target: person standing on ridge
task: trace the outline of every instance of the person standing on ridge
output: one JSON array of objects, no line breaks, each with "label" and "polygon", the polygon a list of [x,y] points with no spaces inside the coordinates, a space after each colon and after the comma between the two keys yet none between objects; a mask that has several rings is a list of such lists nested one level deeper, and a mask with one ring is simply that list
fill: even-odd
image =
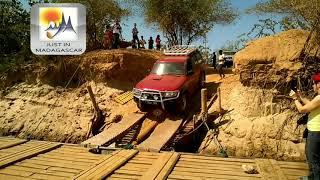
[{"label": "person standing on ridge", "polygon": [[216,56],[215,52],[213,52],[212,57],[212,68],[213,66],[215,70],[216,67]]},{"label": "person standing on ridge", "polygon": [[143,37],[144,36],[141,36],[140,43],[140,47],[141,49],[145,49],[145,46],[146,42]]},{"label": "person standing on ridge", "polygon": [[122,29],[120,25],[119,20],[116,20],[116,22],[113,26],[113,44],[112,48],[115,49],[117,49],[119,47],[120,43],[120,35],[122,31]]},{"label": "person standing on ridge", "polygon": [[156,50],[160,50],[161,44],[160,35],[157,35],[155,42],[156,40]]},{"label": "person standing on ridge", "polygon": [[153,40],[151,36],[150,39],[148,41],[148,49],[153,49],[154,40]]},{"label": "person standing on ridge", "polygon": [[134,26],[132,30],[133,40],[135,43],[136,44],[138,44],[138,48],[140,48],[140,44],[138,36],[139,31],[138,30],[136,26],[136,23],[134,23]]}]

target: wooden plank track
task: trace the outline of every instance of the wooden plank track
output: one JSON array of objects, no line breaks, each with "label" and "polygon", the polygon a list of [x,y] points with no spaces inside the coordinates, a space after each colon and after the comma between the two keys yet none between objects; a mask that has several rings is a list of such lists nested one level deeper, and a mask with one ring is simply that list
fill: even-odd
[{"label": "wooden plank track", "polygon": [[173,153],[163,152],[165,153],[161,153],[160,157],[154,162],[147,172],[142,175],[141,179],[150,180],[156,179],[161,180],[162,180],[166,179],[178,160],[180,155],[177,153]]},{"label": "wooden plank track", "polygon": [[148,138],[140,144],[137,147],[138,150],[148,151],[159,152],[164,145],[171,139],[177,130],[178,130],[182,123],[182,118],[174,117],[167,117],[163,122],[157,125],[157,126]]},{"label": "wooden plank track", "polygon": [[146,114],[144,113],[133,113],[124,117],[120,122],[112,124],[111,127],[98,134],[87,140],[81,143],[82,145],[97,146],[108,145],[112,143],[122,136],[127,132],[135,125],[142,121]]},{"label": "wooden plank track", "polygon": [[15,146],[27,142],[27,140],[20,139],[14,138],[0,138],[0,150],[3,149]]},{"label": "wooden plank track", "polygon": [[133,99],[133,93],[130,91],[128,91],[116,97],[114,100],[119,103],[123,105],[124,104],[128,102]]},{"label": "wooden plank track", "polygon": [[85,171],[73,179],[103,179],[107,177],[109,175],[115,170],[122,166],[124,164],[136,154],[139,152],[136,150],[120,150],[115,153],[110,157],[104,159],[96,165],[86,171]]},{"label": "wooden plank track", "polygon": [[[3,168],[10,165],[15,163],[16,162],[35,156],[42,153],[47,152],[58,147],[62,145],[63,144],[58,143],[46,142],[41,142],[29,147],[24,148],[26,149],[22,149],[19,151],[13,151],[13,152],[1,157],[0,160],[0,168]],[[13,148],[9,148],[1,150],[0,151],[10,151],[10,149],[13,149],[17,147],[11,147]],[[26,143],[27,144],[30,142]]]},{"label": "wooden plank track", "polygon": [[106,178],[109,179],[114,179],[118,178],[125,179],[141,179],[142,175],[146,173],[159,158],[160,157],[160,153],[146,152],[140,151],[136,156],[131,159],[124,165],[115,171],[111,175]]}]

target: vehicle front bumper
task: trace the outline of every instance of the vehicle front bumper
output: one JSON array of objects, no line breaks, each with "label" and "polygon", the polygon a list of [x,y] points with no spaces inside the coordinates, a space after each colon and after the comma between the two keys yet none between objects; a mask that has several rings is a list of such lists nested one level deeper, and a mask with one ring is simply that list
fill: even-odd
[{"label": "vehicle front bumper", "polygon": [[[179,97],[180,93],[177,94],[177,96],[168,98],[163,97],[162,94],[165,91],[157,91],[151,90],[153,91],[147,90],[142,90],[140,96],[134,95],[134,101],[140,106],[143,104],[141,103],[154,106],[162,106],[160,107],[164,110],[166,110],[166,107],[169,107],[175,105]],[[158,98],[156,99],[152,97],[157,96]]]}]

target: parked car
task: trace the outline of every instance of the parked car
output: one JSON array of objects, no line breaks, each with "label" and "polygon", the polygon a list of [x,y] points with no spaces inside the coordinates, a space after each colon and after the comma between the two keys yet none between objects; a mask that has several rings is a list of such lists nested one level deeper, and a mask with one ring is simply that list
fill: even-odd
[{"label": "parked car", "polygon": [[165,110],[169,110],[174,109],[179,112],[182,113],[186,112],[191,95],[195,93],[196,91],[205,86],[205,77],[204,62],[198,49],[188,46],[174,46],[164,52],[165,57],[156,61],[150,74],[138,83],[133,90],[134,100],[141,111],[145,111],[147,107],[158,106]]},{"label": "parked car", "polygon": [[225,67],[228,68],[230,67],[234,67],[234,63],[233,65],[234,61],[233,62],[234,58],[234,55],[237,53],[234,51],[223,51],[223,53],[225,56]]}]

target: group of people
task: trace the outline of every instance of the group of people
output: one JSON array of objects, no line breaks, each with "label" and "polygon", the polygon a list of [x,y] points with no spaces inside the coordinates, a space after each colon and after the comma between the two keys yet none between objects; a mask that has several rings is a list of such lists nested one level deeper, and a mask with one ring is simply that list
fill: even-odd
[{"label": "group of people", "polygon": [[217,62],[216,63],[217,59],[215,52],[213,52],[212,57],[212,67],[216,68],[217,69],[219,74],[221,78],[221,79],[225,77],[224,70],[223,70],[225,63],[225,55],[224,55],[222,50],[219,50],[218,63]]},{"label": "group of people", "polygon": [[[121,37],[122,29],[119,20],[116,20],[115,24],[113,26],[107,25],[106,28],[104,35],[104,48],[109,49],[116,49],[120,47],[121,47],[120,41]],[[146,42],[143,36],[140,36],[140,41],[138,35],[139,33],[136,22],[135,24],[134,22],[134,26],[132,30],[132,40],[130,43],[133,49],[145,49]],[[160,50],[161,46],[161,42],[160,35],[157,35],[155,42],[156,46],[156,50]],[[154,41],[152,37],[150,37],[148,41],[148,49],[154,49]]]},{"label": "group of people", "polygon": [[[133,38],[131,44],[133,49],[139,48],[137,49],[145,49],[145,48],[146,40],[145,42],[143,35],[139,41],[138,35],[139,31],[138,31],[136,23],[134,23],[134,26],[132,30],[132,34]],[[156,46],[156,50],[160,50],[161,46],[161,42],[160,35],[157,35],[156,39],[155,40]],[[154,49],[154,41],[151,35],[148,41],[148,49]]]}]

